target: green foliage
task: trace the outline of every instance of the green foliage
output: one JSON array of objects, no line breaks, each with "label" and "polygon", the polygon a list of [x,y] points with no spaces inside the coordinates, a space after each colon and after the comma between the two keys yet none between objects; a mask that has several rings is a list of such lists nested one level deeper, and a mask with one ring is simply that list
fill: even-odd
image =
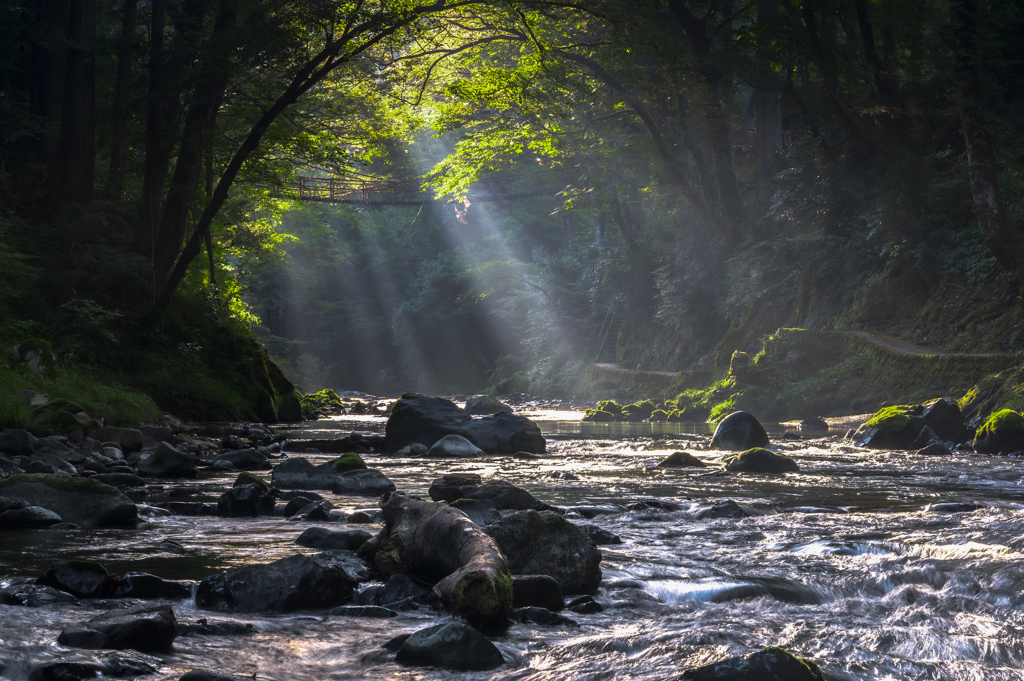
[{"label": "green foliage", "polygon": [[884,408],[878,411],[867,421],[863,425],[864,428],[880,426],[895,428],[902,428],[908,426],[912,420],[909,414],[916,408],[910,405],[898,405]]},{"label": "green foliage", "polygon": [[233,481],[232,487],[237,487],[250,484],[255,484],[264,489],[270,489],[270,483],[253,473],[248,471],[244,471],[239,474],[234,482]]},{"label": "green foliage", "polygon": [[977,438],[981,438],[985,436],[999,431],[1018,430],[1024,430],[1024,415],[1015,411],[1008,409],[1004,409],[991,414],[986,420],[977,433]]}]

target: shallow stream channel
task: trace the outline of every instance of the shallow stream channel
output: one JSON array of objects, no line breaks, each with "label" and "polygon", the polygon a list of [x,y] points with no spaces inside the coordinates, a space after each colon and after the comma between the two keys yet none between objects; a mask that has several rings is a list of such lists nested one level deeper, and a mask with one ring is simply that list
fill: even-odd
[{"label": "shallow stream channel", "polygon": [[[600,613],[561,612],[577,623],[548,626],[518,623],[492,639],[506,662],[487,672],[455,672],[399,665],[383,643],[452,617],[430,607],[401,611],[396,618],[335,617],[324,611],[242,614],[201,610],[190,599],[169,601],[181,625],[205,620],[234,623],[227,634],[179,635],[168,654],[123,653],[158,669],[145,679],[174,679],[199,668],[263,679],[504,679],[527,680],[676,679],[687,669],[778,645],[816,662],[830,679],[1024,680],[1024,460],[965,454],[934,457],[853,447],[836,432],[785,440],[783,426],[769,427],[773,448],[795,459],[801,472],[782,475],[726,474],[718,465],[728,453],[706,449],[710,433],[705,424],[581,424],[579,412],[529,412],[547,437],[547,454],[531,459],[505,457],[459,460],[428,460],[367,453],[366,464],[383,472],[404,493],[425,497],[432,480],[449,473],[473,473],[510,482],[565,510],[571,521],[595,525],[618,536],[622,543],[601,546],[603,578],[594,599],[605,607]],[[317,551],[296,545],[295,538],[312,524],[272,516],[248,519],[169,515],[143,518],[137,528],[10,531],[0,534],[0,588],[19,578],[39,576],[57,559],[97,560],[115,573],[148,572],[170,580],[198,580],[226,569]],[[110,610],[111,603],[83,601],[36,607],[0,606],[0,678],[27,679],[33,667],[49,660],[98,661],[106,654],[58,645],[61,628]],[[197,480],[151,484],[137,503],[154,505],[163,500],[216,502],[238,474],[203,471]],[[276,430],[297,440],[339,437],[353,431],[383,432],[383,417],[339,417]],[[654,469],[656,463],[675,451],[689,451],[710,465],[706,468]],[[722,501],[733,500],[753,515],[701,520],[701,512]],[[373,508],[376,499],[319,492],[344,512]],[[291,453],[321,464],[337,454]],[[380,526],[321,523],[332,530],[355,526],[375,533]]]}]

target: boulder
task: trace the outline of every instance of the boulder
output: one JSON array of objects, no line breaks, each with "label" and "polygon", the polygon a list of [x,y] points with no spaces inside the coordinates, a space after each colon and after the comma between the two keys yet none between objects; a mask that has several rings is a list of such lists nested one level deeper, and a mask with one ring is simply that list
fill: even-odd
[{"label": "boulder", "polygon": [[388,618],[395,617],[399,614],[395,611],[385,607],[372,605],[364,606],[341,606],[330,610],[328,614],[332,616],[372,618]]},{"label": "boulder", "polygon": [[558,581],[553,577],[546,575],[517,575],[512,577],[513,606],[519,608],[536,606],[552,611],[558,611],[564,609],[564,599],[562,589]]},{"label": "boulder", "polygon": [[439,440],[430,447],[426,454],[427,457],[436,458],[477,458],[485,455],[485,452],[477,447],[471,442],[465,438],[459,435],[447,435]]},{"label": "boulder", "polygon": [[98,598],[114,596],[120,586],[119,579],[99,563],[84,561],[71,560],[54,562],[48,570],[36,580],[40,584],[56,588],[80,598]]},{"label": "boulder", "polygon": [[449,474],[433,481],[427,493],[435,501],[444,501],[450,503],[460,499],[487,500],[498,510],[552,510],[551,506],[536,499],[532,494],[505,481],[499,480],[490,480],[484,483],[478,474]]},{"label": "boulder", "polygon": [[338,495],[352,495],[379,496],[388,492],[395,491],[396,487],[382,472],[376,469],[367,469],[363,470],[350,470],[335,478],[331,491]]},{"label": "boulder", "polygon": [[926,425],[921,430],[910,445],[910,449],[918,450],[934,443],[942,443],[944,442],[935,432],[931,427]]},{"label": "boulder", "polygon": [[495,397],[487,395],[475,395],[467,400],[465,406],[465,411],[469,414],[475,416],[484,416],[496,414],[502,412],[512,412],[513,409],[499,400]]},{"label": "boulder", "polygon": [[725,470],[736,472],[759,473],[776,473],[799,472],[799,467],[793,459],[787,456],[775,453],[763,448],[752,448],[738,455],[726,459],[724,463]]},{"label": "boulder", "polygon": [[26,506],[28,507],[0,512],[0,528],[25,529],[43,528],[52,526],[62,522],[62,518],[57,514],[44,508],[36,506]]},{"label": "boulder", "polygon": [[447,435],[461,435],[485,452],[509,454],[524,450],[533,454],[545,452],[546,444],[538,426],[527,418],[507,412],[501,412],[489,417],[475,419],[450,400],[413,393],[407,393],[395,403],[385,428],[387,451],[395,452],[410,444],[417,442],[429,447]]},{"label": "boulder", "polygon": [[943,442],[933,442],[925,446],[916,452],[919,455],[934,456],[948,456],[952,454],[951,450]]},{"label": "boulder", "polygon": [[144,652],[169,650],[178,634],[178,625],[171,606],[164,604],[157,604],[114,610],[92,618],[84,622],[65,627],[58,638],[58,643],[71,647],[91,649],[133,649]]},{"label": "boulder", "polygon": [[809,417],[800,422],[799,427],[800,431],[829,431],[829,424],[822,416],[815,416],[813,417]]},{"label": "boulder", "polygon": [[975,452],[989,454],[1008,453],[1024,449],[1024,415],[1008,409],[993,413],[977,431],[974,447]]},{"label": "boulder", "polygon": [[280,489],[317,490],[331,490],[338,494],[355,494],[378,495],[395,489],[393,484],[378,470],[355,466],[351,458],[346,455],[334,461],[315,466],[307,459],[299,457],[290,458],[274,468],[271,477],[272,485]]},{"label": "boulder", "polygon": [[781,648],[770,647],[743,657],[733,657],[723,661],[688,670],[680,677],[682,681],[748,681],[752,680],[777,681],[825,681],[825,678],[817,665],[810,661],[796,656]]},{"label": "boulder", "polygon": [[266,564],[249,565],[207,577],[200,583],[196,595],[196,603],[200,608],[242,611],[275,611],[284,612],[305,609],[319,609],[335,607],[344,603],[350,598],[357,582],[344,565],[324,554],[305,556],[297,554]]},{"label": "boulder", "polygon": [[10,458],[18,456],[31,456],[35,449],[38,442],[37,438],[27,431],[22,429],[11,429],[0,432],[0,454]]},{"label": "boulder", "polygon": [[[98,431],[94,437],[101,442],[113,442],[117,444],[122,451],[127,452],[137,451],[143,447],[144,434],[141,430],[128,428],[122,428],[110,426],[105,426]],[[154,437],[152,439],[156,440],[163,439]]]},{"label": "boulder", "polygon": [[591,596],[586,595],[573,600],[566,606],[568,610],[581,614],[591,614],[604,611],[604,606],[598,602]]},{"label": "boulder", "polygon": [[127,573],[120,579],[116,591],[118,596],[126,598],[145,599],[190,599],[192,595],[192,583],[179,581],[167,580],[148,573]]},{"label": "boulder", "polygon": [[273,514],[275,503],[274,499],[265,487],[257,484],[248,484],[231,488],[219,498],[217,506],[217,516],[234,518],[241,517],[255,517]]},{"label": "boulder", "polygon": [[563,593],[588,593],[597,590],[601,580],[601,552],[586,532],[555,512],[527,510],[513,513],[483,529],[485,533],[493,538],[507,558],[511,572],[516,575],[548,575],[557,580],[562,588]]},{"label": "boulder", "polygon": [[[288,500],[283,512],[284,517],[291,517],[314,502],[325,501],[322,497],[316,498],[303,495],[299,496],[295,496]],[[319,497],[319,495],[314,496]]]},{"label": "boulder", "polygon": [[139,430],[143,437],[151,439],[158,442],[162,441],[173,444],[175,442],[174,437],[176,431],[171,427],[163,425],[141,425]]},{"label": "boulder", "polygon": [[711,441],[711,447],[735,451],[742,451],[757,447],[766,447],[769,443],[768,435],[758,420],[751,413],[740,411],[728,415],[718,424]]},{"label": "boulder", "polygon": [[697,519],[715,519],[728,518],[733,519],[753,516],[754,515],[751,511],[732,500],[724,500],[716,503],[710,507],[701,509],[694,514]]},{"label": "boulder", "polygon": [[117,472],[113,473],[108,472],[95,475],[91,478],[102,483],[116,487],[143,487],[146,483],[142,478],[132,473]]},{"label": "boulder", "polygon": [[305,505],[290,517],[289,521],[296,521],[329,522],[333,520],[331,513],[332,505],[327,501],[315,501]]},{"label": "boulder", "polygon": [[397,457],[420,457],[426,455],[429,450],[427,446],[417,442],[413,442],[392,453]]},{"label": "boulder", "polygon": [[100,662],[54,662],[44,663],[33,668],[28,677],[29,681],[76,681],[88,679],[117,678],[133,678],[156,673],[157,669],[151,665],[138,659],[126,657],[115,654],[109,654]]},{"label": "boulder", "polygon": [[656,465],[656,468],[705,467],[708,465],[688,452],[674,452]]},{"label": "boulder", "polygon": [[476,525],[483,526],[500,520],[501,515],[490,500],[468,499],[462,498],[451,502],[450,505],[466,514]]},{"label": "boulder", "polygon": [[919,423],[928,427],[937,435],[937,439],[945,442],[962,443],[967,441],[970,435],[964,421],[964,417],[957,401],[948,396],[924,403]]},{"label": "boulder", "polygon": [[332,531],[321,527],[310,527],[301,533],[295,541],[299,545],[322,550],[334,549],[349,550],[355,551],[373,536],[369,532],[362,530]]},{"label": "boulder", "polygon": [[19,468],[9,459],[0,455],[0,479],[6,478],[16,474],[24,472],[23,469]]},{"label": "boulder", "polygon": [[396,661],[402,664],[416,666],[434,666],[457,671],[480,671],[494,669],[504,663],[503,656],[496,646],[477,630],[464,623],[452,621],[423,629],[414,633],[403,643],[396,656]]},{"label": "boulder", "polygon": [[26,501],[30,505],[42,507],[57,514],[65,521],[85,526],[104,525],[121,525],[134,523],[138,516],[137,507],[129,498],[115,488],[93,479],[58,475],[34,474],[19,474],[0,481],[0,497],[15,498]]},{"label": "boulder", "polygon": [[594,542],[597,546],[606,545],[611,545],[622,544],[621,538],[613,533],[595,525],[584,524],[580,526]]},{"label": "boulder", "polygon": [[56,588],[35,583],[17,583],[0,590],[0,605],[6,605],[30,607],[38,607],[59,604],[75,603],[77,599],[72,595]]},{"label": "boulder", "polygon": [[138,462],[139,474],[147,477],[168,478],[184,478],[191,479],[197,477],[198,469],[192,458],[187,454],[180,451],[166,442],[159,442],[153,451],[142,455]]},{"label": "boulder", "polygon": [[239,470],[247,471],[252,470],[271,470],[271,465],[266,455],[255,449],[239,449],[241,450],[229,451],[219,454],[210,461],[211,465],[224,461],[231,463]]},{"label": "boulder", "polygon": [[511,614],[511,620],[525,623],[532,623],[547,626],[579,626],[576,621],[551,611],[542,607],[533,606],[529,607],[516,608]]}]

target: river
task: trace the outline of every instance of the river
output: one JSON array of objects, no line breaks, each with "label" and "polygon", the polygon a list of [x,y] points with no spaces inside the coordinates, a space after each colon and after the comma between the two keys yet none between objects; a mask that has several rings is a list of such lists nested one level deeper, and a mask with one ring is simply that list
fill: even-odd
[{"label": "river", "polygon": [[[638,508],[587,520],[620,536],[623,544],[602,547],[604,580],[595,598],[607,607],[601,614],[568,614],[579,628],[516,624],[495,640],[507,663],[492,672],[460,673],[399,666],[380,644],[446,618],[440,613],[420,609],[386,620],[330,617],[321,612],[237,616],[198,610],[193,602],[172,601],[179,622],[231,619],[254,626],[250,636],[180,636],[168,655],[135,655],[159,668],[149,679],[175,679],[197,667],[279,681],[326,679],[500,679],[530,680],[671,679],[691,667],[776,644],[816,661],[831,679],[1024,680],[1024,463],[1018,459],[955,454],[951,457],[916,457],[913,453],[859,449],[840,439],[841,433],[798,441],[782,440],[783,426],[768,427],[776,447],[797,461],[802,473],[782,476],[724,475],[714,466],[725,453],[700,450],[710,434],[705,424],[584,424],[571,412],[533,412],[548,441],[548,456],[533,460],[498,457],[480,460],[428,461],[366,454],[368,466],[380,468],[402,491],[424,496],[431,481],[445,472],[474,472],[507,480],[558,506],[628,506],[650,499],[677,502],[683,509]],[[97,560],[116,572],[148,571],[166,578],[196,580],[234,566],[273,560],[296,552],[315,553],[292,542],[309,524],[271,517],[248,520],[173,516],[148,518],[137,528],[0,533],[0,586],[14,578],[39,575],[56,558]],[[25,680],[32,665],[53,659],[98,660],[103,655],[66,648],[55,643],[62,626],[103,612],[83,600],[79,606],[0,607],[0,677]],[[236,476],[203,472],[198,480],[150,486],[148,500],[215,501]],[[382,432],[383,418],[343,417],[285,429],[297,439],[329,437],[354,430]],[[696,512],[726,498],[750,507],[761,515],[736,519],[697,520]],[[687,450],[713,465],[707,469],[653,470],[669,452]],[[983,509],[951,514],[927,508],[944,501],[979,502]],[[322,494],[347,511],[372,506],[374,499]],[[574,474],[579,480],[553,479],[560,470]]]}]

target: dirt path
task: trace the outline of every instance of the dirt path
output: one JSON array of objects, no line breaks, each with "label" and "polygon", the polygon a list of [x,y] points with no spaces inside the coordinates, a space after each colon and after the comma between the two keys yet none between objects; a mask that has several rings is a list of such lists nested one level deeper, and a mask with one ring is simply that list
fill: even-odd
[{"label": "dirt path", "polygon": [[858,336],[876,345],[901,353],[913,355],[925,355],[947,357],[960,357],[991,358],[1020,355],[1021,353],[950,353],[925,348],[909,343],[895,339],[880,333],[869,331],[846,331],[847,334]]}]

